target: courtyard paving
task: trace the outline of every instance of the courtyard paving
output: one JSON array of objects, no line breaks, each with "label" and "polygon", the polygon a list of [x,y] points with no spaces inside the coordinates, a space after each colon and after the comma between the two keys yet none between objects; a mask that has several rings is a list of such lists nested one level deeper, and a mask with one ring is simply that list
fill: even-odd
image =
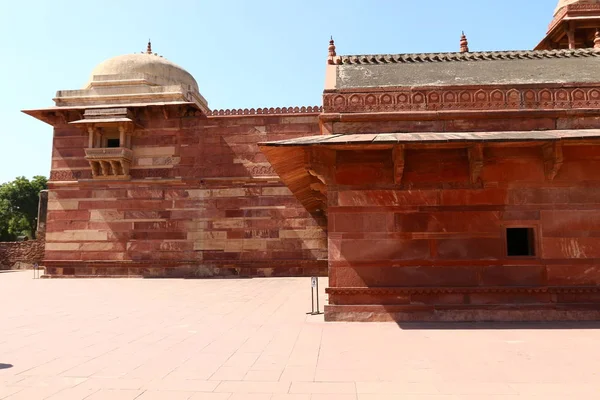
[{"label": "courtyard paving", "polygon": [[[84,399],[139,400],[162,399],[221,400],[250,399],[291,400],[346,399],[350,400],[393,399],[451,400],[460,399],[600,399],[600,324],[511,325],[399,325],[392,323],[325,323],[322,316],[306,315],[310,308],[310,278],[296,278],[197,280],[98,279],[82,280],[33,280],[31,272],[0,272],[0,399]],[[326,287],[326,280],[321,278],[321,287]]]}]

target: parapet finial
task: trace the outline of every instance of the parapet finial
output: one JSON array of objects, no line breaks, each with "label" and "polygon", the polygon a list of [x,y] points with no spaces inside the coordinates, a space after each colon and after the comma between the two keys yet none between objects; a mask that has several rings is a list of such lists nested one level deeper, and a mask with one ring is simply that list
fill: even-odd
[{"label": "parapet finial", "polygon": [[469,52],[468,41],[464,31],[463,31],[461,36],[460,43],[460,52],[462,53]]},{"label": "parapet finial", "polygon": [[152,54],[151,40],[149,39],[147,46],[146,53],[147,54]]},{"label": "parapet finial", "polygon": [[336,56],[336,49],[334,41],[332,35],[329,42],[328,53],[328,63],[330,64],[334,64],[334,59]]},{"label": "parapet finial", "polygon": [[600,50],[600,29],[596,29],[594,41],[594,49],[599,50]]}]

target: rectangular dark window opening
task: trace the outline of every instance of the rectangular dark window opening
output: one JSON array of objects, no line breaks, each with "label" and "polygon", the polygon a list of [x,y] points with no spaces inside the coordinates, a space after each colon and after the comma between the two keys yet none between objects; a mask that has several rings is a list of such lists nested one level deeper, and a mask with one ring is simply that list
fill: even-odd
[{"label": "rectangular dark window opening", "polygon": [[120,147],[120,139],[116,138],[118,139],[107,139],[107,147],[109,148],[113,148]]},{"label": "rectangular dark window opening", "polygon": [[535,256],[534,228],[507,228],[506,231],[507,253],[508,256]]}]

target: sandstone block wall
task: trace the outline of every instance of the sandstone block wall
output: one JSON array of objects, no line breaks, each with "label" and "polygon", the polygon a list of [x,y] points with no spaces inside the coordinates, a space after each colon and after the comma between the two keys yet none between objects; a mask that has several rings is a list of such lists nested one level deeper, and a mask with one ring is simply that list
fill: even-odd
[{"label": "sandstone block wall", "polygon": [[17,269],[30,268],[36,263],[41,266],[44,255],[44,241],[43,237],[38,237],[38,239],[24,242],[0,242],[0,269]]},{"label": "sandstone block wall", "polygon": [[[395,183],[392,150],[351,151],[338,148],[328,187],[329,293],[330,304],[326,308],[326,320],[395,320],[400,321],[597,319],[600,299],[600,178],[596,172],[600,166],[600,143],[588,141],[577,145],[563,143],[561,164],[555,177],[548,179],[542,147],[533,143],[507,145],[484,143],[482,168],[476,182],[471,181],[468,149],[442,145],[406,146],[401,184]],[[330,133],[354,134],[380,132],[469,132],[572,129],[596,129],[600,127],[598,118],[585,111],[546,110],[542,113],[530,111],[508,114],[480,111],[426,116],[408,112],[400,116],[375,115],[371,117],[329,114],[322,126]],[[534,229],[535,256],[510,258],[507,254],[506,228],[525,227]]]},{"label": "sandstone block wall", "polygon": [[[567,316],[567,308],[584,310],[599,300],[600,270],[600,180],[596,172],[600,167],[600,144],[564,147],[564,164],[553,181],[546,179],[540,147],[490,147],[485,150],[485,161],[479,185],[470,183],[466,149],[407,150],[405,170],[401,187],[391,188],[393,170],[385,167],[388,157],[381,150],[379,160],[371,154],[371,164],[361,162],[360,154],[337,156],[336,181],[346,183],[331,187],[329,193],[329,274],[330,294],[329,319],[488,319],[530,319],[576,318],[577,312]],[[534,228],[535,256],[510,258],[507,253],[506,229],[513,227]],[[358,163],[367,169],[377,164],[382,172],[373,180],[373,174],[358,175],[355,168]],[[353,171],[354,181],[349,185],[346,175],[347,170]],[[492,310],[506,310],[506,315]]]},{"label": "sandstone block wall", "polygon": [[139,115],[145,129],[136,132],[132,142],[134,157],[130,181],[106,181],[92,180],[89,166],[83,157],[88,134],[69,126],[57,126],[55,132],[48,209],[45,263],[49,275],[188,276],[256,275],[273,276],[326,274],[326,222],[311,217],[281,182],[257,147],[258,142],[318,134],[318,114],[193,117],[169,118],[160,110]]},{"label": "sandstone block wall", "polygon": [[[553,181],[546,179],[540,146],[519,147],[494,145],[485,149],[480,183],[470,183],[467,149],[407,150],[405,169],[401,187],[393,187],[393,170],[387,165],[392,157],[379,150],[379,158],[372,154],[368,161],[359,153],[338,154],[335,177],[337,184],[329,189],[329,294],[328,319],[467,319],[521,319],[586,318],[574,312],[569,318],[565,311],[592,309],[599,300],[600,269],[600,179],[596,172],[600,166],[600,142],[591,145],[564,146],[564,163]],[[512,257],[507,256],[506,228],[526,227],[534,229],[534,256]],[[357,172],[357,164],[362,167],[363,175]],[[348,171],[352,171],[353,181],[348,180]]]},{"label": "sandstone block wall", "polygon": [[36,239],[22,242],[0,242],[0,269],[16,269],[31,268],[35,264],[41,265],[44,256],[46,228],[45,221],[46,223],[47,191],[44,190],[40,192],[39,200],[38,217],[36,233]]}]

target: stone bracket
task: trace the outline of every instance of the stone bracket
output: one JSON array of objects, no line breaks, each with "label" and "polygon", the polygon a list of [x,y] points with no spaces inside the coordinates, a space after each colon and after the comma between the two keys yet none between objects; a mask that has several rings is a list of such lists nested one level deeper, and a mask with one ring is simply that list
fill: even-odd
[{"label": "stone bracket", "polygon": [[313,149],[308,150],[306,154],[305,165],[309,174],[317,179],[326,185],[333,182],[336,156],[336,151],[328,149]]},{"label": "stone bracket", "polygon": [[58,111],[54,113],[60,121],[61,122],[64,124],[68,124],[70,122],[69,115],[68,117],[69,112],[67,111],[64,112]]},{"label": "stone bracket", "polygon": [[563,164],[563,146],[561,142],[554,142],[543,145],[544,168],[547,181],[548,180],[554,180],[559,171]]},{"label": "stone bracket", "polygon": [[325,182],[325,178],[312,169],[308,168],[307,171],[311,178],[310,189],[312,193],[312,197],[317,200],[320,204],[320,210],[326,213],[327,205],[327,186]]},{"label": "stone bracket", "polygon": [[310,186],[311,190],[318,192],[324,195],[326,195],[327,191],[327,188],[325,184],[321,182],[313,182],[315,183],[311,183]]},{"label": "stone bracket", "polygon": [[328,185],[334,183],[334,174],[336,155],[336,151],[329,149],[319,149],[313,148],[305,151],[305,162],[304,167],[310,178],[309,185],[313,199],[319,204],[317,211],[322,211],[326,216],[328,201],[327,195],[328,189]]},{"label": "stone bracket", "polygon": [[405,165],[405,145],[395,145],[392,151],[392,155],[394,167],[394,180],[395,184],[401,184],[402,179]]},{"label": "stone bracket", "polygon": [[483,144],[479,143],[469,147],[468,152],[470,179],[471,183],[477,183],[480,179],[484,164],[483,149]]}]

